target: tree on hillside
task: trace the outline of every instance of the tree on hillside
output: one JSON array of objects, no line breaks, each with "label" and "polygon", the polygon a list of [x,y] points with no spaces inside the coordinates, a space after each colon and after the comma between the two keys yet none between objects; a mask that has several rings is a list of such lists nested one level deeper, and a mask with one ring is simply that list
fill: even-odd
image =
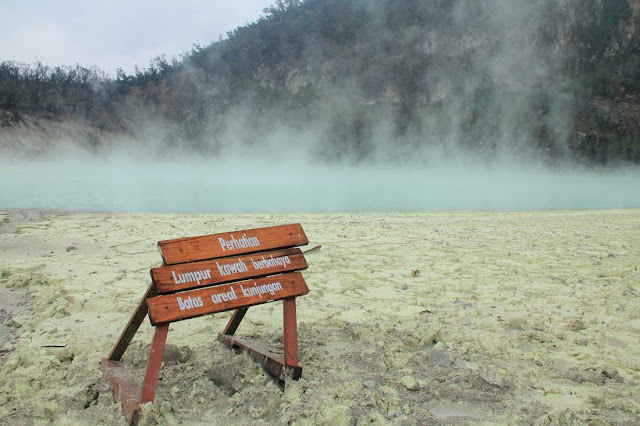
[{"label": "tree on hillside", "polygon": [[285,12],[290,9],[298,7],[302,4],[302,0],[276,0],[276,4],[263,9],[263,13],[270,15],[276,15]]}]

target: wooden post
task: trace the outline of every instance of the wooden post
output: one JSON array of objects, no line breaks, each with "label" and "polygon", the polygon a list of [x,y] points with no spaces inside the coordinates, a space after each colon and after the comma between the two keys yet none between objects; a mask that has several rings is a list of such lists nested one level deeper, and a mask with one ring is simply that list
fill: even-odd
[{"label": "wooden post", "polygon": [[146,373],[141,392],[140,404],[154,401],[158,379],[163,357],[166,342],[169,326],[168,322],[164,324],[159,324],[156,328],[148,360]]},{"label": "wooden post", "polygon": [[237,329],[244,317],[249,307],[243,307],[235,310],[233,314],[223,332],[223,334],[231,336],[234,335]]},{"label": "wooden post", "polygon": [[157,294],[155,285],[151,283],[148,288],[130,319],[127,325],[121,334],[118,340],[114,346],[108,358],[110,361],[120,361],[127,348],[147,314],[148,312],[147,298],[155,296]]},{"label": "wooden post", "polygon": [[106,377],[110,380],[113,386],[113,393],[115,401],[121,401],[125,416],[130,425],[137,425],[140,414],[140,396],[141,392],[140,387],[133,379],[130,373],[122,366],[120,362],[107,360],[107,358],[103,358],[101,364]]},{"label": "wooden post", "polygon": [[284,330],[284,362],[286,366],[298,366],[298,354],[297,331],[296,306],[296,302],[295,298],[291,298],[287,299],[284,299],[283,304]]}]

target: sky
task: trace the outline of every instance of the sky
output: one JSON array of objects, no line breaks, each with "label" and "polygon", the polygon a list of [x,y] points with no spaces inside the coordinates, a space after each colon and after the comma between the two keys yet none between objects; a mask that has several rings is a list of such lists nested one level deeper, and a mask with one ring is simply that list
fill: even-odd
[{"label": "sky", "polygon": [[275,0],[118,0],[105,1],[101,0],[84,1],[74,0],[1,0],[0,5],[0,61],[15,61],[29,63],[39,60],[48,66],[80,64],[84,66],[96,66],[114,76],[117,68],[121,68],[128,73],[133,73],[135,64],[145,69],[154,57],[164,54],[169,59],[190,51],[194,44],[206,46],[237,27],[256,20],[261,16],[264,8],[275,3]]}]

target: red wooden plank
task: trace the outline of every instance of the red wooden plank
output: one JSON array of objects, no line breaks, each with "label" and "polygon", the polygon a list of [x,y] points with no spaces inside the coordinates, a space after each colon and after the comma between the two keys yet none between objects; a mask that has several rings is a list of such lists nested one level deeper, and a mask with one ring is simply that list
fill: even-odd
[{"label": "red wooden plank", "polygon": [[297,331],[296,304],[295,298],[283,300],[284,335],[284,359],[285,365],[292,366],[298,366],[298,354]]},{"label": "red wooden plank", "polygon": [[191,237],[158,242],[158,247],[166,265],[204,260],[250,253],[261,251],[298,246],[308,244],[308,240],[300,223],[270,227],[243,230],[210,235]]},{"label": "red wooden plank", "polygon": [[157,384],[161,367],[169,326],[169,324],[161,324],[156,327],[149,355],[145,377],[143,383],[140,399],[140,404],[143,404],[147,402],[153,402],[155,398]]},{"label": "red wooden plank", "polygon": [[226,258],[151,268],[151,276],[160,294],[202,287],[245,279],[270,275],[291,271],[306,269],[308,265],[301,250],[297,248],[266,252],[262,252],[250,255],[228,257]]},{"label": "red wooden plank", "polygon": [[248,307],[242,307],[244,308],[239,308],[235,310],[227,325],[223,331],[223,334],[228,335],[232,335],[236,332],[248,309]]},{"label": "red wooden plank", "polygon": [[269,374],[279,379],[283,379],[287,377],[297,380],[301,377],[302,371],[302,367],[297,365],[293,366],[285,365],[284,360],[280,357],[256,347],[250,345],[246,342],[238,338],[220,333],[217,339],[226,346],[239,352],[245,352]]},{"label": "red wooden plank", "polygon": [[149,314],[152,324],[171,322],[229,310],[307,294],[309,291],[300,272],[293,272],[258,279],[241,281],[228,284],[149,298],[147,302],[149,309]]},{"label": "red wooden plank", "polygon": [[151,283],[138,305],[136,309],[130,318],[128,323],[113,348],[108,358],[109,360],[118,361],[121,359],[129,344],[135,335],[139,327],[146,316],[148,311],[146,300],[149,297],[155,296],[157,293],[155,286]]},{"label": "red wooden plank", "polygon": [[103,358],[101,364],[104,373],[108,380],[112,382],[113,388],[114,400],[122,402],[123,410],[126,418],[130,425],[134,425],[138,423],[141,411],[140,402],[141,391],[139,385],[135,383],[131,375],[121,363]]}]

